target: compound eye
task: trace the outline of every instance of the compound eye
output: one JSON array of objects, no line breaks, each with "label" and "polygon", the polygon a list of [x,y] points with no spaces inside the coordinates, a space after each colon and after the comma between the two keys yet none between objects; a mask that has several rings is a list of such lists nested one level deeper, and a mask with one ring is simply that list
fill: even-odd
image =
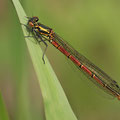
[{"label": "compound eye", "polygon": [[34,24],[31,22],[29,22],[29,26],[32,27],[34,27]]},{"label": "compound eye", "polygon": [[39,19],[40,18],[36,17],[36,22],[39,20]]},{"label": "compound eye", "polygon": [[34,16],[33,18],[34,22],[36,22],[40,19],[38,17]]}]

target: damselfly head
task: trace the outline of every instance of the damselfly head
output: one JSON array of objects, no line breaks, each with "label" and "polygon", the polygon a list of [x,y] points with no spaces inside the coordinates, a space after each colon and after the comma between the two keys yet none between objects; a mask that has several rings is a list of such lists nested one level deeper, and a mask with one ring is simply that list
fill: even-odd
[{"label": "damselfly head", "polygon": [[39,18],[35,16],[32,17],[28,20],[32,22],[34,23],[38,22]]},{"label": "damselfly head", "polygon": [[30,21],[31,22],[34,24],[37,22],[38,22],[39,18],[35,16],[31,17],[26,17],[28,20],[28,25]]},{"label": "damselfly head", "polygon": [[31,17],[25,17],[28,18],[28,23],[27,23],[29,27],[32,27],[33,28],[36,24],[38,22],[39,18],[35,16]]}]

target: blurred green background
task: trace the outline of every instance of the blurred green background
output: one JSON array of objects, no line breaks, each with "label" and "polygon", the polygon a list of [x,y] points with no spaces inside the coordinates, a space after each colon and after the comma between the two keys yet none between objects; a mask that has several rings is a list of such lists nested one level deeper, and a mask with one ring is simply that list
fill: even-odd
[{"label": "blurred green background", "polygon": [[[120,1],[116,0],[102,0],[100,1],[94,0],[41,0],[21,0],[21,3],[25,10],[28,16],[39,16],[41,23],[42,23],[52,28],[63,38],[69,43],[77,50],[102,69],[107,73],[120,84],[120,29]],[[0,55],[0,91],[2,94],[11,120],[45,120],[44,109],[41,92],[38,83],[37,79],[27,48],[16,12],[12,3],[10,0],[0,0]],[[112,99],[107,95],[103,93],[92,84],[75,66],[56,49],[48,43],[49,47],[46,54],[52,66],[55,71],[66,94],[72,108],[75,114],[79,120],[107,120],[105,119],[114,120],[120,120],[120,102],[116,99]]]}]

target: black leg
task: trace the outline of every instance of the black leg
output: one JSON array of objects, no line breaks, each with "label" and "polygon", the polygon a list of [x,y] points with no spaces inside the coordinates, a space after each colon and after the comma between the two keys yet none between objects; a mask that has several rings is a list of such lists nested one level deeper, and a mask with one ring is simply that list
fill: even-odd
[{"label": "black leg", "polygon": [[44,64],[45,64],[45,62],[44,57],[48,46],[46,42],[45,43],[45,39],[44,41],[40,35],[39,34],[40,41],[38,41],[40,45],[40,42],[43,42],[45,46],[45,49],[43,53],[42,59]]},{"label": "black leg", "polygon": [[[33,30],[33,28],[31,29],[25,24],[21,23],[21,25],[23,25],[27,28],[28,34],[27,36],[24,36],[25,38],[32,37],[36,39],[38,39],[34,36],[36,35],[33,36],[30,36],[30,34]],[[37,42],[36,43],[37,45]]]},{"label": "black leg", "polygon": [[44,40],[43,44],[44,43],[46,47],[45,48],[44,52],[43,53],[42,59],[45,65],[45,63],[44,56],[46,52],[48,46],[46,42]]},{"label": "black leg", "polygon": [[29,33],[29,35],[31,31],[32,33],[34,28],[32,28],[30,29],[28,25],[22,23],[20,24],[24,26],[28,29],[27,30]]},{"label": "black leg", "polygon": [[22,23],[19,23],[22,25],[29,29],[27,25]]},{"label": "black leg", "polygon": [[[47,40],[43,40],[41,36],[38,32],[34,31],[33,27],[31,31],[30,29],[27,25],[20,23],[23,25],[28,29],[29,35],[24,37],[34,37],[39,44],[41,43],[39,42],[43,42],[45,46],[45,49],[43,53],[42,59],[44,64],[45,64],[45,62],[44,57],[48,46],[46,42],[45,41]],[[33,31],[37,34],[34,36],[30,36],[30,32],[34,32]],[[40,40],[37,39],[40,38]],[[37,37],[36,38],[36,36],[37,36]]]}]

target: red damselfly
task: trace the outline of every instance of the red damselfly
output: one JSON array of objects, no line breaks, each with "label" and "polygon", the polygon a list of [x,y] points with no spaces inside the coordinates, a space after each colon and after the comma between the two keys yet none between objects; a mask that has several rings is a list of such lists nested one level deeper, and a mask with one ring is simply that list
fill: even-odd
[{"label": "red damselfly", "polygon": [[118,98],[120,101],[120,88],[116,81],[114,80],[110,77],[103,71],[91,62],[85,57],[78,52],[66,42],[62,40],[62,38],[57,35],[52,29],[38,22],[39,18],[37,17],[26,17],[28,18],[28,22],[26,26],[28,31],[33,33],[38,43],[43,42],[45,44],[46,48],[43,54],[43,56],[42,58],[45,64],[44,57],[44,55],[48,45],[47,45],[46,41],[48,41],[68,58],[78,67],[78,69],[82,70],[88,77],[89,75],[90,80],[98,86],[103,90],[109,94],[113,96]]}]

